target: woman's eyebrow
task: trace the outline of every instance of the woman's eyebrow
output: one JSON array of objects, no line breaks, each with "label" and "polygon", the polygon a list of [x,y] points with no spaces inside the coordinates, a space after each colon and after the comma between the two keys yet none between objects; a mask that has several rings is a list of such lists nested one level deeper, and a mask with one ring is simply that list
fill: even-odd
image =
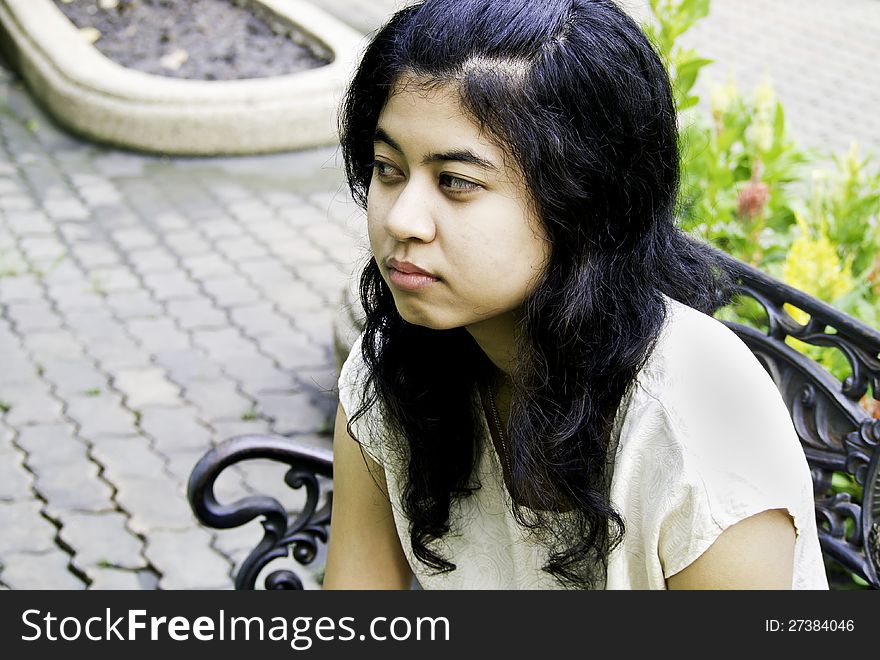
[{"label": "woman's eyebrow", "polygon": [[[488,170],[499,171],[499,169],[494,163],[479,156],[469,149],[455,149],[440,153],[431,153],[424,156],[422,160],[422,164],[441,162],[462,162],[477,166]],[[403,151],[397,142],[381,127],[377,127],[374,134],[374,143],[381,142],[386,144],[396,151],[402,154]]]}]

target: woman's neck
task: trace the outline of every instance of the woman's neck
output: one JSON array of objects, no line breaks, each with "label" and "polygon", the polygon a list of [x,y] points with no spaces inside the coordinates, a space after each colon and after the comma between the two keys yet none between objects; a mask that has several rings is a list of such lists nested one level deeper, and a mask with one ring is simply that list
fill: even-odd
[{"label": "woman's neck", "polygon": [[468,331],[493,365],[500,371],[501,380],[507,380],[512,372],[515,356],[516,330],[520,314],[516,312],[508,312],[478,323],[467,326]]}]

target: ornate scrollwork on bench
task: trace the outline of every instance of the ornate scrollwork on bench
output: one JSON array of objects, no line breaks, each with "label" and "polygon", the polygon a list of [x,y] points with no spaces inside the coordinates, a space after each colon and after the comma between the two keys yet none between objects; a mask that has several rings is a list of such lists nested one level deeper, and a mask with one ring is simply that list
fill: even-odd
[{"label": "ornate scrollwork on bench", "polygon": [[[235,589],[253,589],[261,570],[272,560],[290,555],[301,565],[308,565],[316,558],[319,542],[326,543],[328,537],[332,496],[332,453],[329,449],[301,444],[287,437],[271,435],[246,435],[226,440],[201,458],[191,473],[188,486],[188,498],[195,514],[201,522],[213,528],[225,529],[239,526],[263,515],[264,536],[241,565],[235,579]],[[276,499],[266,496],[248,496],[227,505],[218,503],[214,491],[215,481],[224,470],[235,464],[251,459],[270,459],[290,466],[283,480],[293,489],[306,488],[306,502],[301,512],[291,515]],[[266,589],[303,589],[303,583],[293,570],[276,570],[265,579]]]},{"label": "ornate scrollwork on bench", "polygon": [[[774,379],[790,412],[812,473],[820,540],[824,554],[876,588],[880,587],[880,424],[859,403],[870,389],[875,401],[880,392],[880,333],[826,304],[774,279],[759,270],[728,257],[724,257],[737,281],[737,293],[757,300],[767,314],[766,331],[733,322],[726,322],[752,350]],[[844,355],[852,373],[841,382],[815,361],[788,345],[785,340],[789,337],[813,346],[836,348]],[[834,472],[850,474],[862,490],[861,500],[846,492],[836,492],[831,488]],[[787,304],[810,316],[806,323],[799,323],[786,309]]]}]

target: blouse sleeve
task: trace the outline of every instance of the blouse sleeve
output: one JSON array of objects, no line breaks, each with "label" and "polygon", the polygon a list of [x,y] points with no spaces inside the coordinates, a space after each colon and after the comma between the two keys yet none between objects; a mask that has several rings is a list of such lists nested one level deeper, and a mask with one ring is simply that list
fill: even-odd
[{"label": "blouse sleeve", "polygon": [[[367,385],[368,369],[362,355],[361,346],[364,334],[360,334],[355,341],[350,352],[341,369],[338,382],[339,400],[347,418],[351,420],[352,416],[362,407],[367,395]],[[355,421],[352,427],[355,437],[369,456],[380,465],[384,465],[383,454],[378,431],[377,404],[374,404],[365,414]]]},{"label": "blouse sleeve", "polygon": [[707,317],[699,325],[700,339],[673,343],[655,377],[652,407],[658,433],[642,450],[647,452],[645,468],[654,493],[650,506],[652,523],[659,532],[655,539],[664,579],[682,570],[705,552],[726,528],[753,515],[771,509],[786,509],[793,519],[798,536],[796,554],[816,554],[818,545],[810,471],[787,409],[774,382],[749,349],[725,326]]}]

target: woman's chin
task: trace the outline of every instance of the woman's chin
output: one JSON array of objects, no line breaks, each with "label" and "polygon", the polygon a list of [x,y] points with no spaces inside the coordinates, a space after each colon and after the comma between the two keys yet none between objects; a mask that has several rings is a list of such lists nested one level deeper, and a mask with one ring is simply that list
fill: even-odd
[{"label": "woman's chin", "polygon": [[446,330],[461,326],[461,323],[456,323],[449,319],[425,309],[416,309],[409,305],[403,305],[397,304],[397,311],[404,320],[411,324],[435,330]]}]

